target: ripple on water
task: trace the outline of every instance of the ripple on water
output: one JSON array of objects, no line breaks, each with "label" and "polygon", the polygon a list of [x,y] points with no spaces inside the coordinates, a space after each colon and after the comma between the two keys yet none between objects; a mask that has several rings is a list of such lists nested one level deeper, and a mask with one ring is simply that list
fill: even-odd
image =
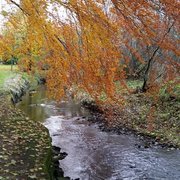
[{"label": "ripple on water", "polygon": [[[35,120],[39,119],[40,121],[44,120],[44,124],[49,130],[52,137],[52,144],[61,147],[63,151],[67,152],[68,156],[60,162],[61,166],[65,173],[65,176],[69,176],[73,179],[78,178],[82,180],[135,180],[143,179],[154,180],[180,180],[180,151],[178,150],[166,151],[168,150],[155,147],[144,149],[146,148],[139,148],[135,145],[142,143],[139,139],[131,135],[119,135],[100,131],[96,125],[90,125],[85,119],[79,117],[88,115],[88,113],[77,104],[70,102],[64,102],[60,104],[50,101],[41,100],[45,98],[45,94],[42,90],[32,97],[26,97],[23,101],[23,107],[30,117],[34,118]],[[40,104],[41,108],[36,107],[30,106],[33,104]],[[35,113],[37,117],[33,117]]]}]

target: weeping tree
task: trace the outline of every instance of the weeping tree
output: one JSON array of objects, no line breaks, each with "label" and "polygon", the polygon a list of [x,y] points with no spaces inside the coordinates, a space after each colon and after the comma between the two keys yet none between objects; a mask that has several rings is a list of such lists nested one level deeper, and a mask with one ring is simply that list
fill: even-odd
[{"label": "weeping tree", "polygon": [[[73,0],[69,1],[51,0],[23,0],[18,3],[12,0],[8,0],[9,5],[17,8],[22,14],[24,27],[26,28],[26,32],[24,36],[21,40],[21,46],[19,51],[25,58],[29,65],[32,61],[34,54],[45,54],[44,60],[48,65],[47,77],[48,88],[53,96],[58,99],[64,96],[64,89],[75,86],[87,92],[98,102],[102,93],[106,94],[108,102],[115,102],[120,103],[124,100],[116,89],[114,81],[118,79],[123,88],[128,89],[126,82],[126,69],[128,64],[132,59],[142,65],[143,69],[143,81],[142,92],[156,91],[161,87],[154,82],[157,77],[149,78],[155,74],[153,65],[158,63],[165,65],[166,77],[162,84],[169,80],[177,79],[177,73],[172,73],[172,71],[178,72],[179,64],[175,59],[179,54],[178,47],[177,30],[179,26],[178,15],[179,17],[179,2],[174,0],[169,4],[169,0],[161,1],[152,1],[142,0],[140,1],[130,0],[84,1]],[[18,27],[20,22],[8,19],[13,26]],[[163,59],[159,57],[162,54]]]}]

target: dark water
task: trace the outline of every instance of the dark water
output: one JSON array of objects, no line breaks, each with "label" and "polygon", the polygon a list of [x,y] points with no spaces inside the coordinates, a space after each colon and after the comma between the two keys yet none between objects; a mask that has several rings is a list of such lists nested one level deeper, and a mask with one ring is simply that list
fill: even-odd
[{"label": "dark water", "polygon": [[65,173],[65,176],[69,176],[73,179],[78,178],[82,180],[141,180],[145,179],[152,180],[180,180],[180,151],[178,150],[163,149],[159,147],[146,148],[139,148],[135,145],[143,143],[138,138],[132,135],[118,135],[111,133],[101,132],[96,125],[90,125],[87,121],[85,117],[89,116],[89,113],[79,105],[73,102],[66,102],[56,103],[47,99],[45,95],[45,89],[40,89],[37,94],[32,96],[26,95],[21,103],[18,104],[18,107],[27,113],[32,118],[36,121],[40,121],[49,129],[53,145],[61,147],[63,151],[67,152],[68,156],[64,160],[60,161],[61,166]]}]

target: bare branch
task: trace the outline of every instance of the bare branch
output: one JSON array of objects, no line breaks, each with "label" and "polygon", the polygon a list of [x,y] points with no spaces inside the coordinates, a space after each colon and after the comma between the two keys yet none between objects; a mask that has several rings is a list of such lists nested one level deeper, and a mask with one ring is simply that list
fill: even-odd
[{"label": "bare branch", "polygon": [[20,9],[25,15],[29,15],[20,5],[13,0],[10,0],[11,4],[12,3]]}]

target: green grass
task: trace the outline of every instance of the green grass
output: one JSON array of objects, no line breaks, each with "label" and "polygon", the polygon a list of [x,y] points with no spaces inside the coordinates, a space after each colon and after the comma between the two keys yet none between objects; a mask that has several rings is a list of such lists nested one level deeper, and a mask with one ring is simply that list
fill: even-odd
[{"label": "green grass", "polygon": [[[0,71],[3,70],[5,70],[10,71],[11,69],[11,65],[2,65],[1,63],[0,67]],[[17,71],[18,69],[17,65],[13,65],[13,71]]]},{"label": "green grass", "polygon": [[[141,80],[127,80],[126,83],[127,87],[132,90],[134,90],[138,88],[141,88],[143,84],[143,81]],[[116,88],[116,92],[121,94],[126,93],[127,93],[127,89],[122,85],[121,84],[118,80],[116,83],[115,81]]]},{"label": "green grass", "polygon": [[[0,65],[0,91],[3,90],[4,83],[5,83],[7,79],[12,78],[16,75],[19,74],[21,74],[23,78],[28,79],[29,83],[30,81],[31,87],[33,90],[38,84],[38,79],[40,75],[38,74],[39,72],[35,74],[32,75],[27,73],[28,72],[22,72],[18,70],[18,66],[16,65],[13,66],[13,70],[11,72],[11,65]],[[43,72],[42,70],[41,75]]]},{"label": "green grass", "polygon": [[15,66],[13,67],[13,71],[11,71],[11,66],[9,65],[0,65],[0,88],[3,88],[4,84],[5,81],[10,78],[14,77],[17,73],[18,69],[17,66]]},{"label": "green grass", "polygon": [[179,100],[180,100],[180,86],[179,79],[174,80],[176,81],[170,81],[163,86],[160,90],[159,95],[161,99],[167,100],[171,97],[173,97]]},{"label": "green grass", "polygon": [[142,87],[143,83],[143,81],[141,80],[128,80],[127,82],[127,86],[130,88],[135,89],[139,87],[139,88]]}]

